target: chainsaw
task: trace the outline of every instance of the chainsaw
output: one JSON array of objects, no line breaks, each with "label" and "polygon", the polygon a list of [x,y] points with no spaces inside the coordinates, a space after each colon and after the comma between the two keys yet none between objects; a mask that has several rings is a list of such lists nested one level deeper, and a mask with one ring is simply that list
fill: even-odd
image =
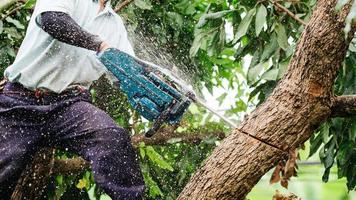
[{"label": "chainsaw", "polygon": [[[145,133],[146,138],[154,135],[162,125],[163,123],[174,124],[178,124],[189,105],[193,102],[197,102],[217,114],[197,98],[194,92],[180,79],[169,72],[168,70],[149,62],[140,59],[114,48],[110,48],[97,55],[99,60],[118,80],[120,89],[127,95],[130,105],[142,116],[153,123],[152,127]],[[219,116],[224,120],[234,127],[236,126],[223,116]]]}]

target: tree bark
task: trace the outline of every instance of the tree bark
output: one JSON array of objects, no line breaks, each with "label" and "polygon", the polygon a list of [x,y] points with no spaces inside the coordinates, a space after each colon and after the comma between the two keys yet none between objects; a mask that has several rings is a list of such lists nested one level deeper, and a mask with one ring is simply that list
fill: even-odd
[{"label": "tree bark", "polygon": [[339,96],[335,98],[334,99],[332,109],[331,109],[333,118],[334,117],[346,117],[355,116],[356,114],[356,95],[347,95],[343,96]]},{"label": "tree bark", "polygon": [[[281,160],[286,157],[290,149],[294,149],[303,144],[322,123],[330,117],[332,102],[332,87],[341,63],[345,56],[350,41],[346,41],[343,30],[345,13],[336,14],[334,8],[337,0],[319,0],[311,18],[304,30],[296,48],[295,53],[289,65],[288,70],[271,95],[253,112],[242,122],[238,129],[234,130],[213,152],[200,169],[195,173],[178,198],[179,200],[206,199],[244,199],[260,178]],[[341,11],[347,13],[351,5]],[[353,28],[350,34],[355,33]]]},{"label": "tree bark", "polygon": [[19,200],[26,199],[31,200],[36,199],[40,199],[42,195],[45,191],[47,187],[49,180],[51,176],[54,163],[54,149],[44,148],[38,152],[35,156],[32,164],[27,166],[23,172],[13,193],[10,200]]}]

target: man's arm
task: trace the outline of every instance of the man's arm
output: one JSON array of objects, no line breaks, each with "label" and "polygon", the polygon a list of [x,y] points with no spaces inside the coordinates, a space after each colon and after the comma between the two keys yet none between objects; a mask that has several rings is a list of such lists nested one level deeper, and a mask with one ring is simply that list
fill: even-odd
[{"label": "man's arm", "polygon": [[84,48],[95,51],[100,51],[104,50],[110,46],[105,42],[98,36],[90,33],[86,31],[82,28],[67,14],[63,12],[48,11],[40,14],[39,19],[37,21],[40,27],[46,32],[54,38],[62,42],[72,45]]}]

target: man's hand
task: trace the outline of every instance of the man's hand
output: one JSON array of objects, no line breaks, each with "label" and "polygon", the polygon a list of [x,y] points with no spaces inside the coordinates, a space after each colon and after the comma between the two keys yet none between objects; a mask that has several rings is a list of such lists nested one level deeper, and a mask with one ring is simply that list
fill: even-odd
[{"label": "man's hand", "polygon": [[102,42],[100,45],[99,50],[99,52],[102,52],[111,47],[110,46],[108,43],[105,42]]}]

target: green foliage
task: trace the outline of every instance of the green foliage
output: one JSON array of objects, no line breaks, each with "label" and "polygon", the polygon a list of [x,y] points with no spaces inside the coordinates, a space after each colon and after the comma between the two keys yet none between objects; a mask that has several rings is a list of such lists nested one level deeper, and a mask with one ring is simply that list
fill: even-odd
[{"label": "green foliage", "polygon": [[[322,180],[327,183],[330,171],[330,168],[336,164],[338,171],[338,178],[347,177],[347,186],[349,190],[354,190],[356,185],[356,150],[353,148],[356,144],[356,117],[352,117],[347,119],[335,118],[322,125],[319,130],[311,140],[310,155],[314,155],[320,147],[319,154],[320,159],[324,165],[325,171]],[[350,51],[340,72],[338,78],[334,87],[335,93],[340,95],[345,94],[356,94],[356,57],[355,53]]]},{"label": "green foliage", "polygon": [[[268,1],[244,0],[213,1],[209,0],[182,0],[162,1],[136,0],[120,13],[129,24],[138,30],[144,30],[146,34],[155,38],[157,45],[168,48],[173,57],[183,62],[188,67],[180,69],[191,77],[200,88],[207,88],[211,94],[215,88],[224,88],[225,92],[217,99],[222,106],[230,91],[236,91],[235,104],[225,114],[235,116],[253,106],[262,102],[266,99],[286,70],[303,27],[296,21],[284,13],[279,11]],[[146,199],[175,199],[194,172],[219,142],[216,138],[209,138],[198,144],[182,143],[179,138],[174,138],[165,146],[148,146],[141,144],[138,149],[141,160],[141,167],[147,187]],[[356,182],[356,153],[354,148],[356,140],[356,118],[348,119],[333,119],[323,125],[310,140],[310,156],[318,152],[325,169],[322,179],[327,182],[332,165],[338,167],[338,177],[346,177],[348,189],[354,189]],[[0,20],[0,73],[12,63],[25,32],[35,0],[28,0],[20,9],[10,16]],[[106,111],[114,118],[117,123],[135,133],[142,133],[150,124],[141,120],[130,108],[122,94],[104,96],[94,88],[92,92],[97,104],[101,102],[100,97],[108,98],[108,104],[104,105]],[[93,192],[92,199],[99,199],[103,192],[95,185],[92,173],[87,172],[81,175],[57,176],[53,182],[54,188],[48,191],[50,198],[62,196],[73,186],[84,191]],[[228,131],[223,123],[211,123],[212,115],[200,108],[192,105],[177,131],[187,134],[220,130]],[[339,94],[356,94],[356,39],[354,39],[334,87],[334,93]],[[290,2],[279,2],[306,22],[309,18],[316,0],[303,0]],[[348,26],[354,22],[356,12],[350,12],[347,22]],[[336,10],[341,8],[347,1],[340,0]],[[13,10],[17,5],[13,5],[6,10]],[[111,4],[116,5],[119,1],[113,0]],[[70,156],[67,151],[61,157]]]}]

